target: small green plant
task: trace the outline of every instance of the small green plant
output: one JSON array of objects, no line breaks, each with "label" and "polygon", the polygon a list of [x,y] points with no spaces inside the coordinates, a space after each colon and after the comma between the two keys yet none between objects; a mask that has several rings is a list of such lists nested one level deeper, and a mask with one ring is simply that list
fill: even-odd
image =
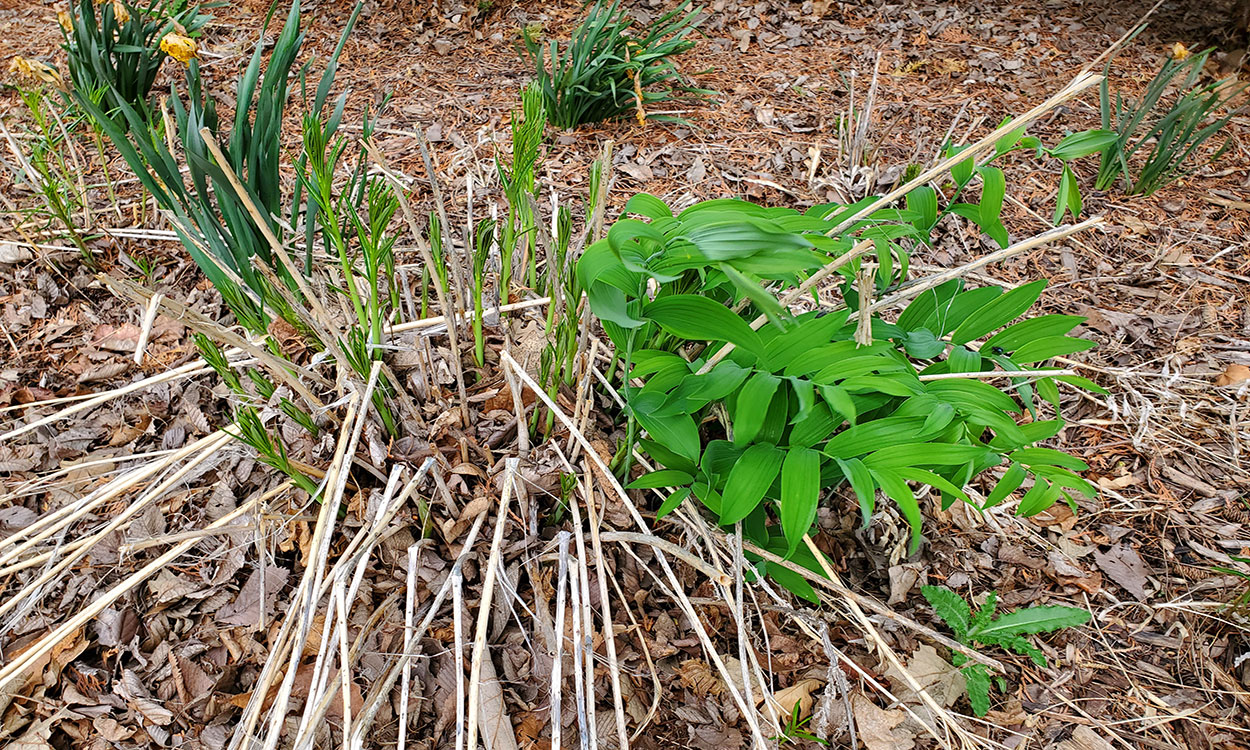
[{"label": "small green plant", "polygon": [[[670,101],[676,93],[689,96],[706,96],[712,92],[683,85],[672,58],[691,49],[695,42],[687,38],[699,25],[701,8],[691,8],[691,0],[682,0],[676,8],[661,15],[634,36],[629,33],[634,21],[616,0],[610,3],[597,0],[562,52],[554,39],[543,45],[534,29],[526,27],[521,34],[535,69],[537,83],[541,88],[551,122],[562,129],[635,115],[640,119],[675,120],[669,115],[648,115],[647,110],[653,105]],[[661,85],[663,90],[650,90]]]},{"label": "small green plant", "polygon": [[[1084,609],[1054,605],[1029,607],[995,617],[997,605],[997,592],[990,592],[985,601],[974,614],[966,601],[956,593],[945,587],[922,586],[922,594],[938,615],[954,632],[959,642],[966,646],[998,646],[1028,657],[1039,667],[1047,666],[1045,655],[1024,636],[1084,625],[1090,618],[1090,613]],[[970,703],[976,716],[985,716],[988,711],[991,676],[988,665],[973,663],[962,653],[952,651],[952,662],[963,674]],[[998,677],[999,689],[1003,689],[1002,677]]]},{"label": "small green plant", "polygon": [[[1229,107],[1230,103],[1246,89],[1247,85],[1228,80],[1194,86],[1212,50],[1191,55],[1183,54],[1168,56],[1140,98],[1130,99],[1117,92],[1112,96],[1107,77],[1100,85],[1102,126],[1118,135],[1103,151],[1095,188],[1105,191],[1121,180],[1128,195],[1150,195],[1165,186],[1195,172],[1202,163],[1211,163],[1221,157],[1231,145],[1231,135],[1203,162],[1197,161],[1198,151],[1206,141],[1216,136],[1244,107]],[[1165,101],[1165,96],[1172,90],[1180,91],[1171,102]]]},{"label": "small green plant", "polygon": [[796,701],[789,715],[780,735],[769,739],[781,745],[803,741],[813,742],[825,746],[829,746],[830,742],[817,736],[806,728],[810,722],[811,716],[802,717],[800,703]]},{"label": "small green plant", "polygon": [[[119,1],[75,0],[59,17],[71,80],[76,90],[87,97],[108,89],[143,117],[152,113],[149,97],[160,68],[170,49],[181,58],[195,54],[194,38],[211,18],[200,12],[201,6],[188,0],[148,0],[145,4]],[[118,125],[126,126],[126,118],[118,118]]]},{"label": "small green plant", "polygon": [[[532,83],[521,91],[522,108],[519,113],[514,111],[511,116],[512,154],[511,164],[506,166],[497,157],[496,164],[498,175],[508,203],[508,216],[501,226],[499,248],[501,269],[499,281],[500,297],[505,304],[509,301],[513,282],[526,283],[540,293],[537,269],[537,227],[534,207],[539,197],[536,188],[536,175],[540,161],[541,147],[548,117],[542,94],[537,84]],[[519,264],[519,274],[515,268]]]},{"label": "small green plant", "polygon": [[[1216,566],[1212,569],[1220,574],[1233,576],[1241,579],[1241,588],[1227,604],[1229,609],[1244,616],[1250,608],[1250,574],[1243,570],[1225,566]],[[1244,565],[1250,565],[1250,557],[1229,556],[1231,560]]]},{"label": "small green plant", "polygon": [[10,69],[17,77],[16,90],[29,115],[28,137],[20,149],[14,139],[9,139],[10,148],[19,156],[19,177],[42,197],[42,205],[23,212],[30,218],[43,217],[46,225],[59,224],[70,241],[78,250],[83,260],[90,264],[94,259],[74,215],[82,211],[86,204],[80,177],[77,183],[73,175],[82,173],[66,161],[66,154],[74,155],[71,133],[64,120],[57,101],[49,94],[49,85],[55,87],[61,80],[54,69],[40,62],[19,57],[14,59]]}]

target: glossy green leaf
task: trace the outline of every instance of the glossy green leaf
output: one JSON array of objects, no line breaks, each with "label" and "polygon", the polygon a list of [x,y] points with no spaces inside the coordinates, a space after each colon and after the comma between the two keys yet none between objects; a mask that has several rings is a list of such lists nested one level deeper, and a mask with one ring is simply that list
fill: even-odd
[{"label": "glossy green leaf", "polygon": [[729,474],[722,497],[720,520],[721,525],[731,525],[747,517],[759,504],[777,477],[785,454],[780,450],[768,444],[753,444],[740,456]]},{"label": "glossy green leaf", "polygon": [[781,381],[777,377],[765,372],[758,372],[749,379],[739,392],[733,416],[733,437],[735,445],[741,447],[755,440],[763,426],[775,393]]},{"label": "glossy green leaf", "polygon": [[642,315],[654,321],[667,331],[683,338],[695,340],[730,341],[747,351],[757,355],[762,354],[763,347],[758,335],[745,321],[723,305],[707,297],[687,294],[662,297],[644,306]]},{"label": "glossy green leaf", "polygon": [[646,489],[670,487],[676,487],[688,484],[693,481],[693,477],[685,472],[669,469],[650,472],[641,476],[626,485],[626,489]]},{"label": "glossy green leaf", "polygon": [[783,531],[789,543],[789,550],[791,554],[811,528],[815,519],[818,505],[821,475],[820,468],[820,455],[816,451],[805,448],[792,448],[786,452],[781,471],[780,517]]},{"label": "glossy green leaf", "polygon": [[1042,279],[1016,288],[997,297],[967,317],[951,335],[952,344],[963,344],[981,337],[1008,324],[1028,310],[1038,299],[1049,281]]}]

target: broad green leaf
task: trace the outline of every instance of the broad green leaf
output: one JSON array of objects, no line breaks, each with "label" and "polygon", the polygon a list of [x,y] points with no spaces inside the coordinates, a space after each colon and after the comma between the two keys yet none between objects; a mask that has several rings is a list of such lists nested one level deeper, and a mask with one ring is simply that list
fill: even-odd
[{"label": "broad green leaf", "polygon": [[660,199],[647,193],[638,193],[629,199],[623,209],[623,213],[632,213],[642,215],[652,219],[656,219],[664,217],[672,217],[671,209]]},{"label": "broad green leaf", "polygon": [[1000,216],[1006,192],[1006,183],[1004,173],[998,167],[985,166],[978,169],[982,179],[982,195],[980,203],[981,222],[997,222]]},{"label": "broad green leaf", "polygon": [[1011,455],[1011,460],[1027,465],[1039,464],[1062,467],[1074,471],[1086,471],[1090,467],[1083,461],[1062,451],[1046,448],[1024,448],[1014,451]]},{"label": "broad green leaf", "polygon": [[753,444],[740,456],[729,474],[722,497],[720,520],[721,525],[731,525],[745,518],[756,508],[776,479],[781,467],[784,455],[782,451],[768,444]]},{"label": "broad green leaf", "polygon": [[1115,143],[1120,136],[1117,132],[1110,130],[1090,130],[1071,134],[1063,138],[1052,148],[1047,150],[1051,156],[1063,160],[1069,160],[1082,157],[1101,152]]},{"label": "broad green leaf", "polygon": [[1022,346],[1011,355],[1011,359],[1018,364],[1029,364],[1092,349],[1097,346],[1096,342],[1080,338],[1061,336],[1054,336],[1036,339]]},{"label": "broad green leaf", "polygon": [[813,604],[820,604],[820,600],[818,595],[811,585],[802,575],[776,563],[764,562],[767,575],[791,593]]},{"label": "broad green leaf", "polygon": [[693,477],[685,472],[669,469],[650,472],[641,476],[626,485],[626,489],[646,489],[683,486],[693,481]]},{"label": "broad green leaf", "polygon": [[786,452],[781,471],[780,517],[783,530],[789,544],[789,554],[793,552],[804,536],[811,528],[816,516],[821,478],[819,452],[806,448],[792,448]]},{"label": "broad green leaf", "polygon": [[738,392],[733,416],[734,444],[741,447],[755,440],[763,426],[775,393],[781,381],[777,377],[765,372],[756,372]]},{"label": "broad green leaf", "polygon": [[907,209],[918,214],[918,218],[914,222],[915,227],[927,235],[936,222],[938,215],[938,204],[936,192],[931,186],[924,185],[914,189],[906,195],[906,203]]},{"label": "broad green leaf", "polygon": [[909,546],[909,553],[914,553],[919,546],[921,540],[922,516],[919,505],[912,490],[904,479],[895,472],[884,470],[874,471],[870,469],[871,475],[883,492],[894,501],[908,522],[911,532],[911,542]]},{"label": "broad green leaf", "polygon": [[1045,278],[1019,287],[997,297],[967,317],[951,335],[952,344],[965,344],[1008,324],[1028,310],[1037,300],[1048,283]]},{"label": "broad green leaf", "polygon": [[1038,339],[1064,335],[1084,321],[1084,317],[1068,315],[1045,315],[1025,320],[1007,327],[987,340],[983,348],[991,350],[996,347],[1008,352],[1013,352],[1022,346]]},{"label": "broad green leaf", "polygon": [[960,670],[964,678],[970,705],[975,715],[979,717],[985,717],[990,709],[990,701],[989,696],[991,681],[987,666],[982,664],[969,664]]},{"label": "broad green leaf", "polygon": [[932,359],[946,350],[946,343],[940,340],[929,329],[916,329],[908,332],[902,343],[908,355],[916,359]]},{"label": "broad green leaf", "polygon": [[672,493],[661,505],[656,514],[656,519],[658,520],[663,518],[677,508],[691,493],[691,488],[682,488]]},{"label": "broad green leaf", "polygon": [[716,266],[727,276],[741,294],[752,302],[768,317],[769,321],[778,325],[783,317],[788,317],[788,313],[783,309],[773,294],[763,287],[760,280],[756,277],[745,274],[728,263],[721,263]]},{"label": "broad green leaf", "polygon": [[760,355],[763,349],[759,336],[749,325],[729,309],[705,296],[684,294],[662,297],[644,306],[642,315],[654,321],[667,331],[682,338],[699,341],[729,341],[753,354]]},{"label": "broad green leaf", "polygon": [[952,466],[982,460],[992,453],[989,449],[979,446],[943,443],[903,442],[875,451],[863,459],[864,464],[871,470],[885,469],[896,470],[904,467],[923,466]]},{"label": "broad green leaf", "polygon": [[662,444],[678,455],[691,461],[697,461],[700,453],[700,442],[697,428],[692,418],[688,415],[681,414],[665,417],[659,417],[635,411],[635,415],[639,423],[650,435],[653,440]]}]

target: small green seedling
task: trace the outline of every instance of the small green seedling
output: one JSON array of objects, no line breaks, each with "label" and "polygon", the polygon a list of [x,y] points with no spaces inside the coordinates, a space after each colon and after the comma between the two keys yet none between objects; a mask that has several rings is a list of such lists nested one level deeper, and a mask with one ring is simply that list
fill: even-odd
[{"label": "small green seedling", "polygon": [[781,745],[803,741],[815,742],[821,745],[830,746],[829,741],[816,736],[806,729],[806,725],[810,722],[811,716],[801,717],[800,703],[796,701],[781,734],[769,739]]},{"label": "small green seedling", "polygon": [[[991,592],[975,614],[965,600],[947,587],[923,586],[921,591],[940,618],[954,631],[959,642],[966,646],[999,646],[1028,657],[1038,666],[1044,667],[1048,664],[1042,652],[1026,639],[1025,635],[1049,632],[1082,625],[1089,621],[1090,613],[1084,609],[1055,605],[1029,607],[995,617],[998,596],[996,592]],[[958,652],[952,652],[952,662],[964,676],[970,704],[976,716],[985,716],[989,709],[990,672],[986,665],[969,663],[968,657]],[[1004,689],[1004,681],[998,676],[999,689]]]}]

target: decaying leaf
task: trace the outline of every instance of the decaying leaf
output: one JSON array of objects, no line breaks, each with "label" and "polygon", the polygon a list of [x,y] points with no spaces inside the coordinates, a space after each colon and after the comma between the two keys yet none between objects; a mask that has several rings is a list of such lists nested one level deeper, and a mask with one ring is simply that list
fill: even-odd
[{"label": "decaying leaf", "polygon": [[804,718],[810,715],[814,700],[812,693],[822,687],[824,683],[820,679],[808,678],[798,681],[793,685],[775,693],[772,698],[774,702],[786,716],[792,715],[795,705],[799,707],[800,718]]},{"label": "decaying leaf", "polygon": [[1216,377],[1214,384],[1217,387],[1224,387],[1237,385],[1250,379],[1250,367],[1240,364],[1230,364],[1223,372]]},{"label": "decaying leaf", "polygon": [[723,683],[706,662],[700,659],[689,659],[682,662],[676,670],[680,684],[701,697],[721,695],[724,691]]},{"label": "decaying leaf", "polygon": [[1150,596],[1147,590],[1147,579],[1151,571],[1135,550],[1121,543],[1114,546],[1106,552],[1095,551],[1094,556],[1096,563],[1109,577],[1142,602]]},{"label": "decaying leaf", "polygon": [[867,750],[911,750],[915,745],[915,735],[902,725],[907,716],[906,712],[900,709],[885,710],[880,708],[862,694],[856,693],[851,696],[852,710],[855,722],[855,731]]},{"label": "decaying leaf", "polygon": [[[942,658],[932,646],[922,644],[906,663],[906,671],[922,689],[940,705],[948,707],[954,704],[965,692],[964,678],[958,669]],[[886,667],[885,672],[897,696],[906,702],[919,705],[922,700],[901,673],[892,664]]]}]

